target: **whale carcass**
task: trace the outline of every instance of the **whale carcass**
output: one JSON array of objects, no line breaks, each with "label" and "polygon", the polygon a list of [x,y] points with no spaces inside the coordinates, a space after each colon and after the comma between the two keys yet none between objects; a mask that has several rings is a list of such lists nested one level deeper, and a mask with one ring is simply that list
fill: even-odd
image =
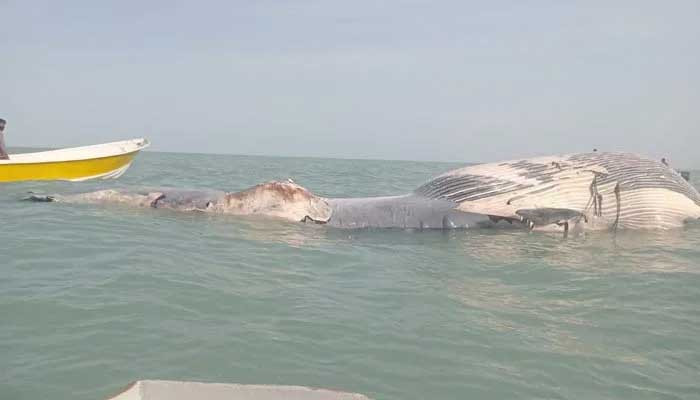
[{"label": "whale carcass", "polygon": [[318,196],[292,181],[264,183],[240,192],[188,191],[165,189],[132,192],[125,190],[108,190],[76,195],[45,197],[34,196],[32,200],[50,200],[95,203],[121,203],[145,207],[239,215],[259,215],[344,228],[385,228],[452,229],[502,226],[547,231],[641,229],[668,229],[681,227],[686,221],[700,218],[700,194],[675,171],[662,163],[635,154],[595,152],[524,159],[474,165],[451,171],[434,178],[411,193],[397,196],[361,198],[327,198]]}]

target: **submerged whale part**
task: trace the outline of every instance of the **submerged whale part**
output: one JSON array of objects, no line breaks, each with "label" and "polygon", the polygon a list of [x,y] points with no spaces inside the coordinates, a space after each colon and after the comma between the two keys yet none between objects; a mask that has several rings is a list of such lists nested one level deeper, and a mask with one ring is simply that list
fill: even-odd
[{"label": "submerged whale part", "polygon": [[487,215],[473,212],[466,212],[458,209],[458,204],[450,200],[438,199],[432,199],[416,194],[410,194],[401,196],[366,198],[327,199],[333,213],[327,225],[335,227],[351,229],[364,228],[392,228],[415,229],[459,229],[505,227],[512,227],[512,223],[503,218],[495,219]]},{"label": "submerged whale part", "polygon": [[451,171],[439,176],[418,188],[413,193],[397,196],[362,198],[323,198],[292,182],[267,182],[237,193],[210,191],[182,191],[170,189],[147,190],[134,193],[120,190],[107,190],[72,196],[33,196],[30,200],[99,203],[119,203],[145,207],[239,215],[259,215],[280,218],[292,221],[311,222],[347,229],[372,228],[456,229],[506,227],[542,231],[578,232],[588,230],[647,229],[668,229],[680,227],[688,220],[700,218],[700,194],[674,170],[663,164],[634,154],[593,152],[560,156],[552,156],[475,165]]}]

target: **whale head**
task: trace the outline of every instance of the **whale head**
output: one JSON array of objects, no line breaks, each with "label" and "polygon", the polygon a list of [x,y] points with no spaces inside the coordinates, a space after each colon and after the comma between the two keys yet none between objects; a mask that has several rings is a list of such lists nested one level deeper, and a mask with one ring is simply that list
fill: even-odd
[{"label": "whale head", "polygon": [[325,223],[330,219],[331,209],[326,200],[313,194],[305,188],[290,181],[285,182],[273,181],[257,185],[243,191],[227,194],[222,212],[239,215],[261,215],[285,219],[297,222],[304,222],[311,221],[319,223]]}]

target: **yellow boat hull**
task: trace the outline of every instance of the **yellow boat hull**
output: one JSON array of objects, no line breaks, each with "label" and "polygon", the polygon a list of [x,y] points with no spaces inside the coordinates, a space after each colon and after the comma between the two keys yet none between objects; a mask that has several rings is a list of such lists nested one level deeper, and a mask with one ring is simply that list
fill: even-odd
[{"label": "yellow boat hull", "polygon": [[139,152],[135,152],[128,154],[94,159],[71,161],[38,163],[36,164],[16,164],[0,165],[0,182],[11,182],[33,180],[59,180],[78,181],[99,178],[115,178],[121,175],[129,167],[135,156]]}]

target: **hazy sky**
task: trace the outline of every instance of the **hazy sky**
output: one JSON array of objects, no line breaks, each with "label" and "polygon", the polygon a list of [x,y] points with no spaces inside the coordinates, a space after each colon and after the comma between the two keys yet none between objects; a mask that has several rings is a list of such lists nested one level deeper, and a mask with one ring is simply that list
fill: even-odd
[{"label": "hazy sky", "polygon": [[6,138],[10,145],[59,147],[145,136],[152,140],[154,150],[331,157],[469,161],[483,161],[589,149],[637,151],[657,157],[668,156],[674,164],[700,168],[700,1],[356,1],[112,1],[0,1],[0,116],[8,120]]}]

